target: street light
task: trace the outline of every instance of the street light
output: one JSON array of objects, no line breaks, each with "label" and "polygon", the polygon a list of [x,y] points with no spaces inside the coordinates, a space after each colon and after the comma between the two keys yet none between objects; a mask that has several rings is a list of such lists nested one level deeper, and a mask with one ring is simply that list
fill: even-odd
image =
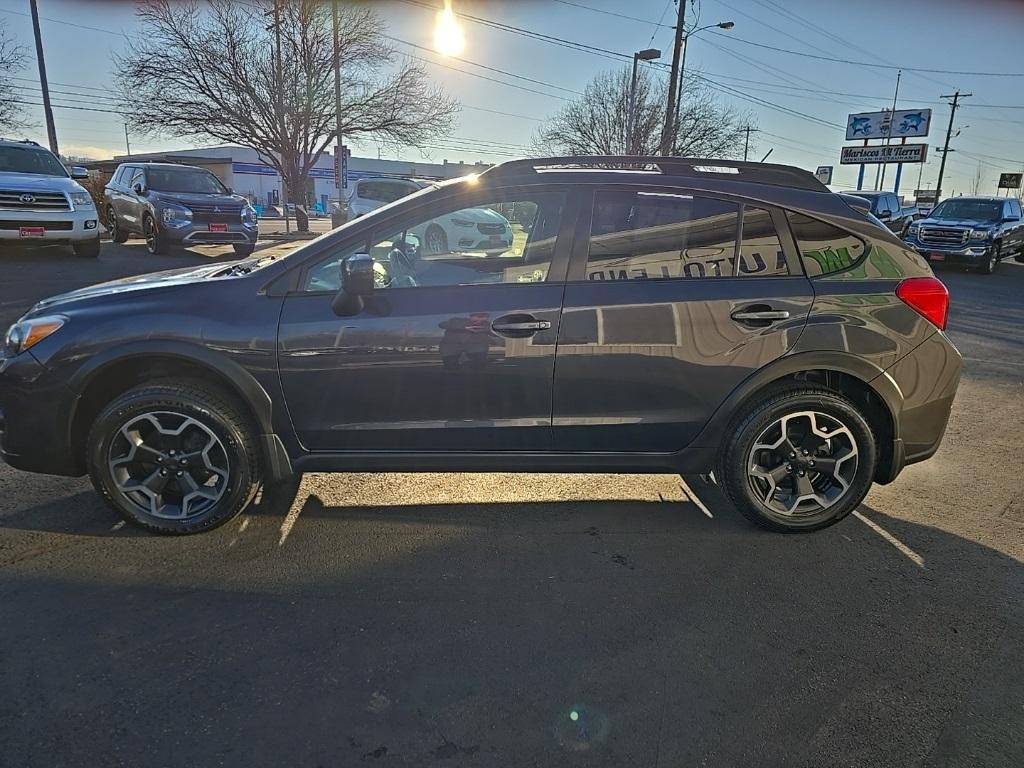
[{"label": "street light", "polygon": [[634,53],[631,81],[628,99],[626,127],[625,154],[632,154],[630,146],[634,141],[635,119],[635,94],[638,60],[650,61],[658,59],[662,56],[660,49],[646,49]]},{"label": "street light", "polygon": [[[735,23],[731,21],[726,21],[701,27],[688,31],[683,28],[680,33],[681,42],[683,46],[678,76],[678,84],[674,107],[674,111],[668,110],[663,138],[662,154],[669,154],[671,150],[671,144],[679,118],[679,112],[683,89],[683,77],[685,69],[685,61],[690,37],[706,30],[716,28],[729,31],[735,27]],[[668,118],[669,114],[673,118],[670,125]],[[679,39],[677,39],[677,51],[678,49]]]}]

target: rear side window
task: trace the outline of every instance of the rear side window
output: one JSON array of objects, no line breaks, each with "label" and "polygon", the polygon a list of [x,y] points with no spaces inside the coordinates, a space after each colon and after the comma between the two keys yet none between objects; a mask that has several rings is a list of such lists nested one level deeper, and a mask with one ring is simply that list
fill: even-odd
[{"label": "rear side window", "polygon": [[695,279],[753,275],[762,276],[789,274],[769,212],[729,201],[684,194],[652,192],[598,192],[595,197],[587,265],[587,279],[597,280]]},{"label": "rear side window", "polygon": [[789,223],[798,247],[806,273],[809,277],[813,277],[843,271],[857,263],[864,254],[866,249],[865,243],[857,237],[830,224],[793,212],[788,212]]}]

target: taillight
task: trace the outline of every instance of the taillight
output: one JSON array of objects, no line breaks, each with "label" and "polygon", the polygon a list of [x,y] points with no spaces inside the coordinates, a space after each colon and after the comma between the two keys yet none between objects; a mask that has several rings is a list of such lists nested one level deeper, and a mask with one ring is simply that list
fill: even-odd
[{"label": "taillight", "polygon": [[896,295],[905,303],[941,330],[946,329],[949,304],[949,294],[945,285],[935,277],[917,277],[903,280],[896,288]]}]

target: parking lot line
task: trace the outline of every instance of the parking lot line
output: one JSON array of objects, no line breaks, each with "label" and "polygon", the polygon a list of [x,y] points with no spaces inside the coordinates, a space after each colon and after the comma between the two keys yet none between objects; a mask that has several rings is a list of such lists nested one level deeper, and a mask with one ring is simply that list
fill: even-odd
[{"label": "parking lot line", "polygon": [[882,527],[864,516],[856,510],[851,514],[877,533],[885,540],[893,546],[905,556],[921,568],[925,568],[925,563],[924,558]]},{"label": "parking lot line", "polygon": [[713,518],[713,514],[711,512],[696,495],[681,476],[679,480],[682,489],[689,500],[693,503],[709,518]]}]

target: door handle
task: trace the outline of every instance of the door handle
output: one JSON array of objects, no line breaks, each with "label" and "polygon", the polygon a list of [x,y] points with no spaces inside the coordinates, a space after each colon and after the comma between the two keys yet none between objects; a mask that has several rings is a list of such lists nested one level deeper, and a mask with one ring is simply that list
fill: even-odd
[{"label": "door handle", "polygon": [[731,315],[732,319],[742,322],[775,321],[788,319],[790,315],[789,311],[779,310],[752,310],[750,311],[739,311],[735,312]]},{"label": "door handle", "polygon": [[529,321],[525,322],[518,322],[498,323],[492,324],[492,329],[498,332],[513,332],[532,331],[547,330],[551,328],[551,323],[548,321]]}]

